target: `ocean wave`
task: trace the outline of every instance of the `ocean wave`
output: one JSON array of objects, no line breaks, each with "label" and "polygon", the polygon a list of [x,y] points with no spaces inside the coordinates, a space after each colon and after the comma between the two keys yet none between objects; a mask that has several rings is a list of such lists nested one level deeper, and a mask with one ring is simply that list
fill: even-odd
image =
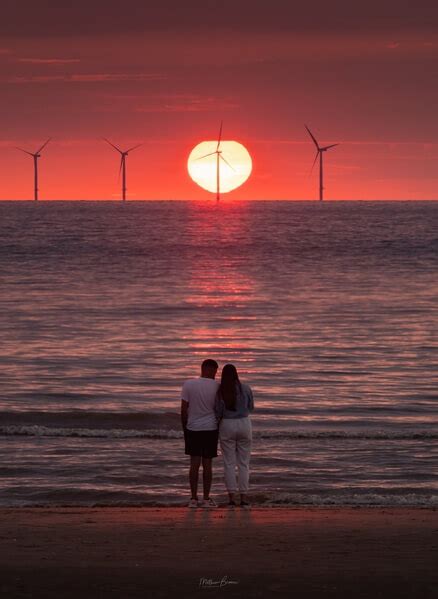
[{"label": "ocean wave", "polygon": [[[413,507],[434,508],[438,507],[438,494],[404,493],[396,494],[386,493],[344,493],[340,494],[320,493],[298,493],[279,492],[268,495],[261,493],[250,494],[251,502],[254,508],[275,508],[279,509],[287,507],[359,507]],[[0,499],[0,507],[162,507],[167,508],[186,507],[187,501],[177,497],[158,497],[154,495],[139,497],[137,493],[125,492],[113,493],[90,490],[85,492],[81,490],[69,492],[65,490],[42,493],[36,493],[37,497],[32,497],[17,499]],[[225,497],[221,499],[216,497],[219,507],[224,507],[227,503]]]},{"label": "ocean wave", "polygon": [[438,505],[438,494],[427,494],[429,495],[414,493],[400,494],[360,493],[326,494],[315,494],[297,493],[279,492],[266,497],[255,498],[252,500],[266,507],[301,505],[326,506],[419,506],[430,507]]},{"label": "ocean wave", "polygon": [[[179,439],[183,437],[182,431],[174,429],[106,429],[59,427],[50,427],[39,425],[0,425],[0,436],[60,437],[110,438],[117,439],[141,438],[150,439]],[[421,440],[438,439],[438,430],[309,430],[253,430],[253,439],[297,439],[328,439],[349,439],[402,440]]]},{"label": "ocean wave", "polygon": [[2,427],[11,426],[38,426],[57,429],[66,429],[133,430],[141,430],[149,428],[171,429],[180,425],[180,413],[168,411],[128,412],[119,412],[83,410],[74,410],[72,411],[22,411],[0,412],[0,422]]}]

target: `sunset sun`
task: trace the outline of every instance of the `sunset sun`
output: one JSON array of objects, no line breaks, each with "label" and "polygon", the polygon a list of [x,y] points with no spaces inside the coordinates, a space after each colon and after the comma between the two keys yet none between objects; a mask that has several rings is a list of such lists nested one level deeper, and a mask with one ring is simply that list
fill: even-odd
[{"label": "sunset sun", "polygon": [[252,169],[252,162],[251,157],[247,149],[241,144],[235,141],[227,141],[225,140],[220,142],[219,151],[217,141],[204,141],[195,146],[191,152],[188,161],[188,171],[193,181],[206,190],[213,193],[218,193],[218,186],[221,193],[229,192],[240,186],[247,180],[251,173]]}]

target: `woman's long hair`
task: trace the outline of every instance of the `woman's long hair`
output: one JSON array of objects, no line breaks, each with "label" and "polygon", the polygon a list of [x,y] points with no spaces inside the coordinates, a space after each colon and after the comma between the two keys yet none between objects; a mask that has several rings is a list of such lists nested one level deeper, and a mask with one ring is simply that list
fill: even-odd
[{"label": "woman's long hair", "polygon": [[221,382],[218,391],[219,397],[224,401],[225,405],[228,410],[236,410],[237,388],[241,389],[241,384],[238,375],[237,370],[233,364],[227,364],[222,368]]}]

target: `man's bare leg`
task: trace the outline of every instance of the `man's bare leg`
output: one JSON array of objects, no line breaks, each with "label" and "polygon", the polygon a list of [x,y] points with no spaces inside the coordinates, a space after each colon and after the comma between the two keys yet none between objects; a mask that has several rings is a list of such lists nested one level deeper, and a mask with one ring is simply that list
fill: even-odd
[{"label": "man's bare leg", "polygon": [[190,456],[190,467],[189,476],[192,499],[198,500],[197,492],[198,488],[198,482],[199,470],[201,462],[201,456]]},{"label": "man's bare leg", "polygon": [[209,499],[209,495],[211,487],[212,481],[212,458],[208,458],[202,457],[203,471],[203,487],[204,499]]}]

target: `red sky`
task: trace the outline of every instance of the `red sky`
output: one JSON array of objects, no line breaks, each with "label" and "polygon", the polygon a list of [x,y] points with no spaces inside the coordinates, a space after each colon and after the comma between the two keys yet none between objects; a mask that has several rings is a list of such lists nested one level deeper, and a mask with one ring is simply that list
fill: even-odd
[{"label": "red sky", "polygon": [[242,142],[253,156],[254,170],[248,182],[229,196],[238,199],[313,199],[317,197],[316,171],[308,177],[315,151],[303,126],[306,122],[322,142],[342,144],[326,155],[326,197],[334,199],[438,199],[438,5],[430,1],[370,0],[358,8],[350,1],[315,0],[306,8],[295,8],[293,0],[187,0],[161,1],[155,9],[143,0],[76,1],[72,7],[49,1],[3,0],[0,28],[1,180],[0,199],[27,199],[32,197],[32,159],[14,149],[16,145],[35,151],[49,136],[53,137],[40,162],[40,194],[45,199],[112,199],[119,196],[118,155],[100,140],[103,135],[122,147],[145,141],[145,145],[128,157],[128,197],[134,199],[204,199],[207,194],[189,179],[185,165],[190,151],[197,142],[216,138],[220,120],[224,119],[224,138]]}]

